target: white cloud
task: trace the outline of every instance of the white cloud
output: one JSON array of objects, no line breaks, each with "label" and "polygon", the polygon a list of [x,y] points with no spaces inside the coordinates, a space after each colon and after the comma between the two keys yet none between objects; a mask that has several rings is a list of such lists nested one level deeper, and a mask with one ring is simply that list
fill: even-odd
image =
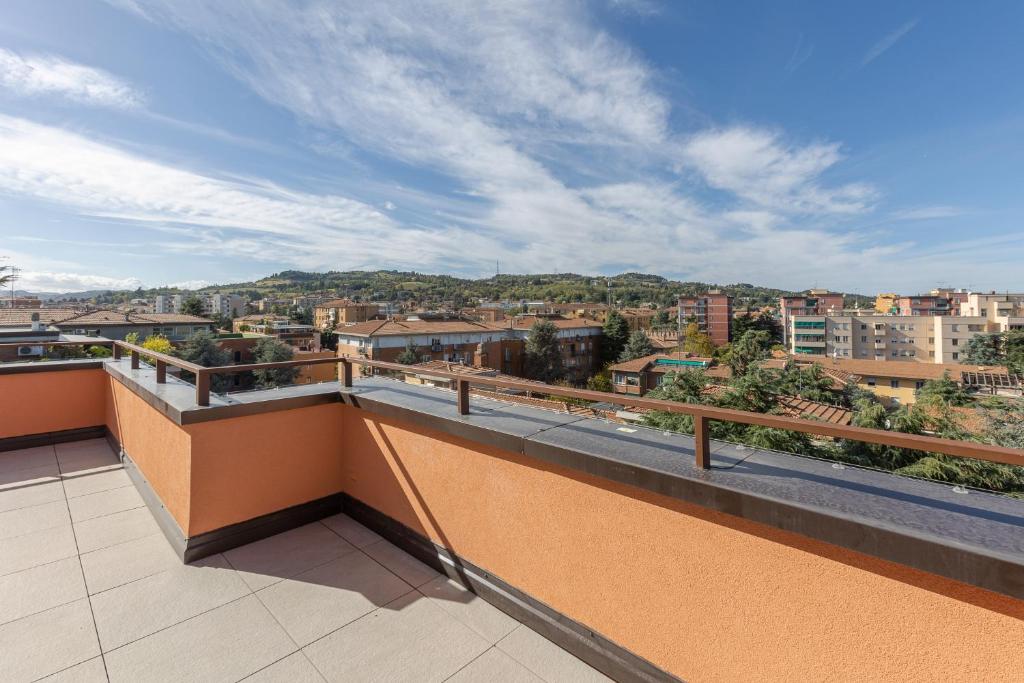
[{"label": "white cloud", "polygon": [[144,97],[131,86],[113,75],[103,70],[68,61],[54,55],[43,55],[25,56],[0,48],[0,88],[7,89],[21,96],[57,95],[83,104],[121,108],[132,108],[142,105]]},{"label": "white cloud", "polygon": [[187,290],[199,290],[217,283],[202,279],[195,279],[193,280],[189,280],[172,283],[167,285],[168,287],[173,288]]},{"label": "white cloud", "polygon": [[24,271],[21,278],[17,284],[17,289],[34,292],[48,292],[61,293],[109,289],[114,290],[135,289],[144,285],[140,279],[133,277],[120,278],[89,274],[37,271]]},{"label": "white cloud", "polygon": [[884,53],[891,48],[912,30],[915,28],[920,20],[916,18],[907,22],[885,36],[869,48],[862,59],[861,66],[865,66],[879,57]]},{"label": "white cloud", "polygon": [[[568,0],[364,3],[353,0],[298,6],[272,0],[256,4],[137,1],[131,11],[196,37],[224,68],[272,104],[288,109],[312,130],[318,150],[346,157],[379,157],[429,173],[431,180],[407,189],[373,178],[370,167],[339,196],[298,192],[257,179],[228,180],[147,159],[75,133],[0,119],[0,191],[59,203],[80,213],[137,223],[161,230],[155,249],[168,254],[238,258],[306,268],[408,267],[428,271],[488,273],[497,257],[505,270],[525,272],[568,270],[583,272],[636,269],[716,281],[770,282],[796,287],[833,282],[838,272],[860,273],[866,255],[880,253],[865,233],[836,229],[871,208],[878,193],[867,184],[829,181],[844,159],[839,143],[802,143],[755,126],[737,126],[682,135],[670,126],[670,104],[655,88],[660,76],[638,54],[594,25],[586,4]],[[389,214],[391,200],[401,205],[403,224]],[[802,245],[807,258],[793,259],[793,243]],[[698,172],[708,187],[692,181]],[[892,253],[908,246],[886,246]]]},{"label": "white cloud", "polygon": [[812,212],[850,214],[867,211],[876,193],[869,185],[858,183],[825,188],[820,182],[821,175],[842,159],[838,143],[819,143],[798,147],[785,144],[776,133],[744,127],[734,127],[720,130],[709,130],[693,136],[684,146],[684,158],[698,169],[712,187],[728,191],[759,206],[790,212]]}]

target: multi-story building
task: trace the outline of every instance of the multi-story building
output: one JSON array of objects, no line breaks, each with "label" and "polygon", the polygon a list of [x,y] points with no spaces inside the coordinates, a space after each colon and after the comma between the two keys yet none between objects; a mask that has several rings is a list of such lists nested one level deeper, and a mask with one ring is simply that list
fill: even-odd
[{"label": "multi-story building", "polygon": [[707,334],[715,345],[723,345],[731,341],[732,303],[732,297],[717,290],[711,290],[703,295],[690,297],[684,296],[679,298],[678,305],[678,317],[680,325],[685,325],[691,320],[695,321],[703,332]]},{"label": "multi-story building", "polygon": [[813,361],[828,371],[839,371],[847,374],[850,379],[861,388],[873,392],[885,406],[915,403],[917,391],[921,389],[927,381],[938,380],[948,373],[950,379],[963,384],[963,376],[968,373],[983,373],[1009,377],[1007,368],[999,366],[981,366],[953,363],[922,363],[902,360],[898,361],[878,362],[871,360],[803,356],[797,359],[799,366]]},{"label": "multi-story building", "polygon": [[968,316],[984,316],[990,324],[991,331],[1000,332],[1024,329],[1024,294],[1018,293],[1009,293],[999,294],[992,292],[985,294],[971,292],[960,306],[961,315]]},{"label": "multi-story building", "polygon": [[875,312],[882,315],[898,314],[898,302],[900,295],[896,293],[882,293],[877,295],[875,305]]},{"label": "multi-story building", "polygon": [[797,355],[839,358],[912,361],[934,363],[958,363],[969,339],[988,330],[987,318],[976,316],[916,316],[860,315],[846,313],[839,315],[793,316],[790,332],[790,351]]},{"label": "multi-story building", "polygon": [[783,331],[784,344],[788,346],[790,341],[789,332],[793,317],[810,315],[821,316],[835,312],[842,311],[844,306],[844,298],[842,294],[832,293],[827,290],[819,289],[813,289],[806,295],[780,297],[779,305],[780,321]]},{"label": "multi-story building", "polygon": [[[237,295],[215,294],[200,294],[194,295],[203,303],[203,314],[213,317],[234,318],[244,313],[245,305],[243,298]],[[183,304],[191,295],[175,294],[173,295],[156,295],[153,307],[153,312],[162,314],[173,313],[180,313]]]},{"label": "multi-story building", "polygon": [[338,326],[364,322],[375,319],[380,313],[380,305],[373,303],[360,303],[345,299],[337,299],[314,306],[314,324],[317,328],[329,330]]},{"label": "multi-story building", "polygon": [[900,296],[896,299],[895,308],[895,314],[903,316],[947,316],[952,315],[957,317],[960,313],[959,306],[950,296],[934,293],[926,295]]},{"label": "multi-story building", "polygon": [[173,342],[179,342],[200,331],[214,331],[214,323],[205,318],[188,315],[168,313],[139,314],[106,310],[82,311],[66,309],[15,309],[6,311],[0,316],[0,328],[29,327],[36,321],[42,326],[55,330],[61,334],[91,337],[103,337],[113,340],[124,340],[128,334],[135,333],[141,341],[151,335],[163,335]]},{"label": "multi-story building", "polygon": [[[339,355],[360,355],[374,360],[395,361],[410,343],[420,363],[439,360],[491,368],[505,374],[523,376],[525,343],[537,318],[520,317],[497,324],[460,320],[388,320],[363,322],[340,328],[336,331]],[[591,374],[598,360],[599,342],[603,328],[593,321],[558,319],[551,321],[558,330],[558,337],[567,378],[571,381],[583,381]]]}]

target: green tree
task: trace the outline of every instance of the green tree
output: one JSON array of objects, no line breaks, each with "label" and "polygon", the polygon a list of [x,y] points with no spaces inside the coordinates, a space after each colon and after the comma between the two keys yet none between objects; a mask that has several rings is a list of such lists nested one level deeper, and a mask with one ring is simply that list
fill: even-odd
[{"label": "green tree", "polygon": [[637,330],[630,335],[628,341],[618,359],[619,362],[624,362],[648,356],[654,353],[650,340],[642,330]]},{"label": "green tree", "polygon": [[740,377],[747,373],[749,369],[762,360],[768,357],[771,340],[768,332],[749,330],[740,339],[732,343],[727,361],[735,377]]},{"label": "green tree", "polygon": [[14,271],[12,266],[0,266],[0,287],[7,286],[13,280],[14,276]]},{"label": "green tree", "polygon": [[629,327],[627,322],[618,311],[613,309],[609,313],[603,326],[602,349],[602,356],[605,360],[614,362],[620,357],[629,337]]},{"label": "green tree", "polygon": [[552,383],[563,376],[562,354],[558,338],[557,328],[549,321],[545,320],[534,323],[527,338],[525,352],[526,357],[525,362],[527,377],[548,383]]},{"label": "green tree", "polygon": [[690,322],[684,329],[684,333],[683,350],[696,356],[706,358],[710,357],[714,354],[715,350],[714,344],[708,335],[700,330],[699,325],[695,322]]},{"label": "green tree", "polygon": [[[178,356],[184,360],[206,367],[214,367],[228,365],[232,362],[230,352],[218,346],[215,335],[204,330],[194,334],[186,340],[178,350]],[[224,391],[229,385],[229,381],[224,375],[212,375],[211,380],[211,390],[218,392]],[[183,370],[180,376],[187,381],[194,381],[194,374]]]},{"label": "green tree", "polygon": [[613,388],[611,380],[611,372],[606,367],[588,379],[587,384],[587,388],[593,391],[612,392]]},{"label": "green tree", "polygon": [[417,355],[415,346],[412,339],[408,339],[404,349],[396,358],[396,362],[407,365],[412,365],[417,363],[419,359]]},{"label": "green tree", "polygon": [[184,315],[203,316],[204,314],[204,306],[202,300],[194,294],[185,298],[182,302],[180,309],[180,313]]},{"label": "green tree", "polygon": [[[272,363],[288,361],[292,360],[294,355],[292,347],[285,343],[273,337],[262,337],[256,343],[253,350],[255,363]],[[298,366],[265,370],[257,370],[253,372],[257,388],[269,388],[293,384],[300,371]]]},{"label": "green tree", "polygon": [[952,379],[947,370],[940,379],[927,381],[917,392],[917,401],[923,404],[938,407],[947,406],[964,406],[973,402],[973,396],[957,382]]},{"label": "green tree", "polygon": [[663,330],[669,328],[672,323],[668,311],[661,309],[652,317],[652,327],[656,330]]},{"label": "green tree", "polygon": [[969,340],[966,346],[964,359],[965,363],[980,365],[995,365],[1005,363],[1006,359],[1002,347],[1002,336],[999,332],[989,334],[980,334],[973,337]]}]

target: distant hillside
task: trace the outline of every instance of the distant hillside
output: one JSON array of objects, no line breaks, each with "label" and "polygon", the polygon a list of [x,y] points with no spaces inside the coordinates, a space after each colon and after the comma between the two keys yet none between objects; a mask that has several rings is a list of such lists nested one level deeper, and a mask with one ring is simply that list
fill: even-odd
[{"label": "distant hillside", "polygon": [[[725,284],[673,281],[657,275],[629,273],[612,276],[592,276],[569,273],[547,274],[501,275],[478,279],[461,278],[453,276],[394,271],[336,271],[324,272],[284,271],[253,282],[230,283],[204,288],[204,292],[236,293],[251,299],[322,294],[368,301],[406,302],[422,305],[469,305],[478,300],[545,300],[559,302],[603,302],[608,300],[610,284],[612,298],[618,305],[633,306],[644,304],[671,306],[680,295],[694,295],[716,288],[733,295],[737,306],[758,305],[777,302],[779,296],[799,293],[745,283]],[[173,293],[179,290],[163,289],[72,293],[64,296],[106,304],[123,303],[132,298],[149,298],[161,293]],[[853,294],[846,294],[849,305],[871,305],[874,298]]]}]

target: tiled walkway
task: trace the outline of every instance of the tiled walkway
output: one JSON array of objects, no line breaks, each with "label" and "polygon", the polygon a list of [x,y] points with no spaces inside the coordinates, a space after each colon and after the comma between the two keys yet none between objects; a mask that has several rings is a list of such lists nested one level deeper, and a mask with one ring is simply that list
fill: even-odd
[{"label": "tiled walkway", "polygon": [[608,680],[585,664],[342,514],[183,567],[176,558],[106,441],[93,440],[0,453],[0,681],[288,681],[551,681]]}]

